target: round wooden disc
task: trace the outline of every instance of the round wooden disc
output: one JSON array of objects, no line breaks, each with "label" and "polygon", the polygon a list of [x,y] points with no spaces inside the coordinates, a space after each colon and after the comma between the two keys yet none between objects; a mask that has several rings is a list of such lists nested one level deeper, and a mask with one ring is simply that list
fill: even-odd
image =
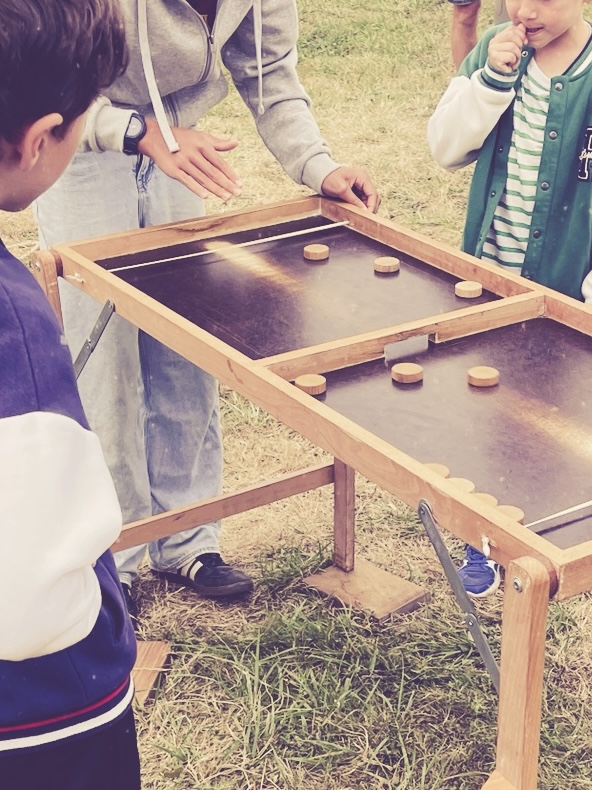
[{"label": "round wooden disc", "polygon": [[495,368],[487,366],[476,366],[468,369],[468,383],[476,387],[491,387],[498,384],[500,376],[499,370]]},{"label": "round wooden disc", "polygon": [[381,256],[374,259],[374,271],[381,273],[393,273],[399,271],[400,267],[400,262],[399,258],[392,256]]},{"label": "round wooden disc", "polygon": [[482,295],[482,286],[479,282],[473,281],[461,281],[455,284],[455,293],[457,297],[469,299],[478,297]]},{"label": "round wooden disc", "polygon": [[326,260],[329,256],[329,248],[326,244],[315,243],[304,246],[303,253],[305,259],[313,261]]},{"label": "round wooden disc", "polygon": [[515,521],[519,523],[523,523],[525,516],[524,511],[520,508],[516,506],[510,505],[498,505],[496,509],[508,517]]},{"label": "round wooden disc", "polygon": [[326,391],[326,381],[325,377],[319,374],[304,374],[299,376],[295,379],[294,384],[300,389],[309,394],[315,395],[320,394]]},{"label": "round wooden disc", "polygon": [[453,483],[454,485],[467,493],[473,493],[475,490],[475,484],[471,480],[464,478],[449,478],[449,482]]},{"label": "round wooden disc", "polygon": [[479,492],[474,494],[474,496],[484,503],[490,506],[495,507],[498,505],[498,501],[496,497],[488,493],[483,493]]},{"label": "round wooden disc", "polygon": [[417,363],[402,362],[394,365],[391,369],[391,375],[393,380],[399,383],[407,383],[405,384],[420,382],[423,378],[423,367]]},{"label": "round wooden disc", "polygon": [[448,467],[443,464],[439,463],[430,462],[425,464],[425,466],[432,470],[437,474],[445,478],[449,477],[450,471]]}]

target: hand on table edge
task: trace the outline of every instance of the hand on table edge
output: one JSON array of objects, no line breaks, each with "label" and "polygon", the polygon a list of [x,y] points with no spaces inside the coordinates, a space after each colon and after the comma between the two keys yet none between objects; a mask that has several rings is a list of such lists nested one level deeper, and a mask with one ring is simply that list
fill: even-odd
[{"label": "hand on table edge", "polygon": [[322,193],[327,196],[339,198],[344,201],[360,208],[365,208],[373,213],[377,212],[380,205],[380,198],[369,174],[364,168],[349,166],[340,166],[325,177],[322,186]]}]

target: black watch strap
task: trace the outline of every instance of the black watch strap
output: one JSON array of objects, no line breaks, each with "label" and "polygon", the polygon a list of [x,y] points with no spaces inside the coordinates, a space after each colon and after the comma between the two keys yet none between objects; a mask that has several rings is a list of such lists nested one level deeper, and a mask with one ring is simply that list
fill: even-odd
[{"label": "black watch strap", "polygon": [[147,131],[147,127],[145,119],[141,114],[132,112],[124,137],[123,152],[127,154],[134,155],[139,154],[138,145],[145,135]]}]

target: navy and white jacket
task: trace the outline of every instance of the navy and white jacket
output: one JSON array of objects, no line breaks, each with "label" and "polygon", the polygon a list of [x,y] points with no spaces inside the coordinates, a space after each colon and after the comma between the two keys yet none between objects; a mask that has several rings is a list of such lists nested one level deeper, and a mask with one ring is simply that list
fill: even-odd
[{"label": "navy and white jacket", "polygon": [[135,639],[109,548],[121,530],[121,511],[97,436],[89,430],[78,395],[70,355],[49,304],[29,271],[0,244],[0,751],[36,747],[108,725],[121,716],[130,705],[133,691],[129,676],[135,660]]}]

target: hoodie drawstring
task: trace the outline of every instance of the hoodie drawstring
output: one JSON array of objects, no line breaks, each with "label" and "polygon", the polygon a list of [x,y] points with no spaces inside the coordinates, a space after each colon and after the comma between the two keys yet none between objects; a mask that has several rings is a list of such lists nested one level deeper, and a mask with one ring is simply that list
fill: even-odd
[{"label": "hoodie drawstring", "polygon": [[[180,148],[172,132],[157,85],[151,56],[148,32],[147,7],[147,0],[138,0],[138,26],[139,44],[142,64],[150,98],[158,125],[168,148],[171,153],[178,152]],[[258,85],[258,99],[257,112],[261,116],[265,111],[263,99],[262,35],[262,17],[261,0],[254,0],[253,4],[255,49]]]},{"label": "hoodie drawstring", "polygon": [[155,114],[157,122],[166,144],[171,153],[179,151],[180,147],[174,136],[167,118],[163,103],[157,85],[151,55],[148,34],[147,7],[147,0],[138,0],[138,26],[139,42],[142,64],[150,98]]},{"label": "hoodie drawstring", "polygon": [[261,0],[254,0],[253,4],[254,24],[254,32],[256,55],[257,72],[258,80],[258,105],[257,110],[259,115],[263,114],[265,110],[263,100],[263,80],[262,57],[262,17]]}]

